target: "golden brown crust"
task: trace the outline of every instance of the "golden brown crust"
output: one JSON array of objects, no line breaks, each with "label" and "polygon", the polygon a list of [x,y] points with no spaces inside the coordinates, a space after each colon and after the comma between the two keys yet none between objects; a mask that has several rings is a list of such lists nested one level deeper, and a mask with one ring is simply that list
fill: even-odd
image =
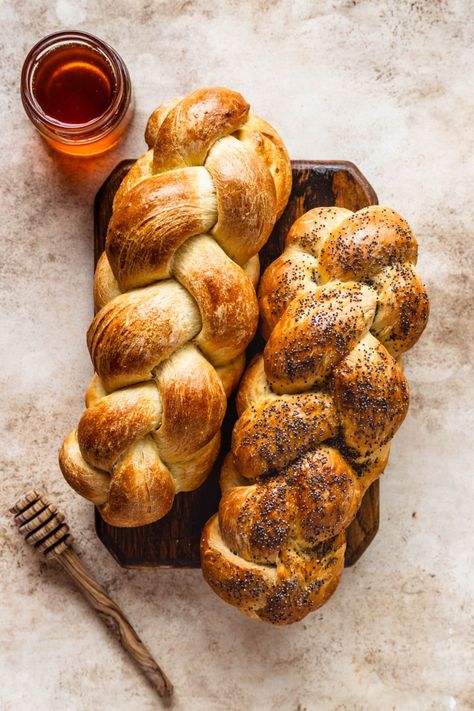
[{"label": "golden brown crust", "polygon": [[405,417],[409,402],[408,384],[401,368],[378,340],[368,333],[333,371],[331,379],[331,387],[336,407],[340,414],[341,429],[345,444],[358,456],[368,456],[392,439]]},{"label": "golden brown crust", "polygon": [[240,417],[247,408],[259,403],[276,397],[265,375],[263,355],[257,355],[251,361],[241,380],[236,397],[236,401],[237,413]]},{"label": "golden brown crust", "polygon": [[285,249],[282,255],[269,266],[263,275],[259,287],[259,299],[261,314],[261,328],[263,337],[267,340],[276,324],[290,302],[299,295],[306,295],[310,292],[316,290],[319,283],[319,266],[318,259],[321,248],[333,229],[352,214],[349,210],[335,207],[329,208],[315,208],[305,213],[293,223],[285,240]]},{"label": "golden brown crust", "polygon": [[170,357],[175,350],[188,342],[198,334],[201,328],[200,314],[191,296],[179,283],[169,280],[138,290],[121,295],[109,303],[97,314],[88,331],[87,340],[92,362],[107,391],[112,390],[143,381],[151,380],[154,369],[164,360]]},{"label": "golden brown crust", "polygon": [[170,277],[170,263],[180,245],[194,235],[205,233],[214,225],[217,215],[214,196],[215,189],[207,171],[201,166],[149,177],[133,187],[113,212],[107,232],[106,251],[112,270],[122,292]]},{"label": "golden brown crust", "polygon": [[[412,265],[416,258],[417,243],[406,222],[392,210],[373,206],[354,214],[339,208],[317,208],[303,215],[290,229],[283,254],[264,272],[259,291],[263,334],[267,341],[263,354],[253,360],[242,379],[237,397],[238,420],[233,431],[231,451],[224,461],[221,473],[222,496],[218,515],[207,523],[200,543],[204,576],[218,595],[250,616],[281,625],[296,621],[321,604],[336,587],[343,567],[344,531],[355,516],[367,487],[382,474],[388,459],[391,440],[406,415],[409,397],[408,386],[400,364],[400,355],[415,343],[427,322],[428,306],[426,292]],[[329,558],[321,550],[329,545]]]},{"label": "golden brown crust", "polygon": [[410,349],[418,340],[427,322],[429,314],[429,303],[425,288],[419,276],[409,261],[388,266],[372,277],[371,282],[379,294],[379,304],[371,331],[384,345],[395,358]]},{"label": "golden brown crust", "polygon": [[330,539],[345,529],[354,516],[360,504],[362,488],[358,477],[336,449],[322,446],[303,455],[286,468],[284,475],[279,475],[253,485],[231,487],[224,493],[219,506],[219,523],[221,535],[226,545],[232,552],[248,561],[264,564],[275,563],[281,549],[288,545],[303,551],[313,548],[317,543]]},{"label": "golden brown crust", "polygon": [[110,482],[110,476],[107,472],[99,470],[88,465],[83,458],[77,439],[77,430],[73,430],[64,440],[59,455],[59,462],[61,470],[66,480],[72,488],[76,490],[80,495],[88,499],[97,505],[103,504],[107,501]]},{"label": "golden brown crust", "polygon": [[218,219],[211,231],[212,235],[230,257],[240,265],[244,265],[266,242],[275,222],[276,212],[276,196],[274,182],[267,166],[255,155],[249,154],[247,149],[234,137],[228,136],[215,143],[210,151],[206,161],[206,167],[211,176],[216,193]]},{"label": "golden brown crust", "polygon": [[277,566],[251,563],[231,552],[224,543],[220,533],[217,514],[206,523],[201,540],[201,564],[205,579],[217,594],[228,603],[237,607],[248,616],[277,625],[286,625],[301,620],[310,612],[323,605],[329,598],[336,588],[344,567],[345,536],[342,534],[315,547],[311,554],[299,553],[292,548],[283,548]]},{"label": "golden brown crust", "polygon": [[[155,377],[160,395],[162,413],[159,427],[155,428],[154,438],[157,443],[162,457],[169,464],[182,461],[201,449],[212,439],[219,428],[225,413],[226,399],[221,380],[212,365],[206,360],[195,346],[187,345],[178,351],[170,358],[165,361]],[[190,412],[197,421],[191,427]]]},{"label": "golden brown crust", "polygon": [[117,391],[101,399],[86,410],[79,423],[77,430],[77,437],[80,449],[85,460],[90,466],[109,471],[118,459],[133,443],[158,427],[161,421],[161,403],[159,394],[153,384],[149,383]]},{"label": "golden brown crust", "polygon": [[97,262],[94,278],[94,292],[93,290],[94,299],[95,313],[105,306],[110,301],[121,294],[119,286],[111,268],[105,250]]},{"label": "golden brown crust", "polygon": [[216,370],[221,380],[227,398],[235,390],[238,384],[245,367],[245,354],[241,353],[238,357],[222,366],[216,366]]},{"label": "golden brown crust", "polygon": [[145,140],[150,149],[153,149],[156,142],[156,137],[161,126],[166,117],[169,113],[184,97],[180,96],[168,100],[156,108],[149,117],[145,131]]},{"label": "golden brown crust", "polygon": [[107,502],[98,508],[105,521],[113,525],[127,527],[146,525],[164,516],[171,508],[174,498],[176,487],[170,472],[161,459],[156,445],[151,437],[148,436],[135,442],[113,468]]},{"label": "golden brown crust", "polygon": [[176,278],[194,299],[198,307],[203,327],[196,338],[196,344],[215,366],[225,365],[241,354],[254,335],[258,324],[258,304],[254,288],[240,266],[230,259],[210,236],[204,235],[188,240],[175,259],[173,269]]},{"label": "golden brown crust", "polygon": [[207,477],[219,453],[221,435],[219,429],[214,437],[200,449],[194,452],[187,457],[183,458],[178,461],[169,463],[169,469],[173,477],[176,493],[183,492],[192,491],[201,485]]},{"label": "golden brown crust", "polygon": [[291,165],[286,147],[275,129],[266,121],[250,112],[244,125],[234,134],[243,144],[247,146],[260,157],[269,169],[275,184],[276,196],[276,207],[277,219],[281,216],[288,200],[289,195],[291,191],[292,179]]},{"label": "golden brown crust", "polygon": [[300,456],[320,443],[336,435],[339,426],[331,396],[321,393],[309,393],[295,396],[286,395],[279,398],[261,402],[258,406],[251,406],[246,409],[235,425],[232,437],[232,449],[235,453],[238,469],[244,477],[253,479],[272,472],[281,470]]},{"label": "golden brown crust", "polygon": [[249,278],[255,290],[257,288],[260,276],[260,262],[258,254],[255,255],[242,267],[244,271]]},{"label": "golden brown crust", "polygon": [[153,151],[149,150],[140,157],[131,168],[123,180],[114,196],[113,205],[114,211],[124,199],[127,193],[137,184],[143,180],[152,176],[153,172],[152,168],[153,162]]},{"label": "golden brown crust", "polygon": [[368,330],[373,322],[377,303],[376,292],[369,287],[356,283],[324,287],[293,299],[276,325],[271,334],[264,350],[265,373],[274,390],[280,393],[302,392],[324,382],[337,364],[346,356]]},{"label": "golden brown crust", "polygon": [[353,459],[354,465],[360,478],[364,490],[366,490],[384,471],[388,462],[390,451],[391,442],[388,443],[377,449],[373,453],[366,457],[357,457]]},{"label": "golden brown crust", "polygon": [[107,392],[102,382],[96,372],[94,374],[90,381],[85,393],[85,404],[88,409],[90,407],[99,400],[107,395]]},{"label": "golden brown crust", "polygon": [[350,216],[336,227],[324,242],[319,255],[319,275],[321,283],[337,279],[344,281],[371,277],[391,263],[409,261],[416,264],[417,252],[417,242],[407,222],[393,210],[379,206],[369,206]]},{"label": "golden brown crust", "polygon": [[336,207],[328,207],[326,208],[315,208],[305,213],[293,223],[285,240],[285,251],[292,248],[319,259],[322,246],[335,229],[355,213],[344,208]]},{"label": "golden brown crust", "polygon": [[210,148],[221,138],[234,132],[244,123],[247,117],[249,106],[242,96],[236,92],[218,87],[213,87],[198,90],[186,96],[170,109],[155,135],[153,168],[155,173],[163,172],[178,168],[203,164]]},{"label": "golden brown crust", "polygon": [[309,292],[314,291],[318,288],[315,276],[315,264],[312,256],[293,250],[288,250],[275,260],[265,271],[260,282],[258,291],[261,317],[261,330],[263,337],[267,340],[287,307],[297,296],[308,296]]},{"label": "golden brown crust", "polygon": [[238,133],[247,124],[249,106],[239,94],[223,88],[207,88],[166,102],[150,115],[145,136],[150,149],[136,161],[116,193],[104,251],[97,265],[94,286],[96,315],[88,331],[88,346],[96,373],[86,393],[86,408],[76,431],[66,439],[60,454],[61,468],[67,480],[81,494],[97,503],[104,519],[116,526],[137,526],[153,522],[167,513],[177,491],[192,491],[203,482],[216,460],[227,397],[236,386],[245,365],[244,350],[253,337],[258,323],[258,305],[254,289],[259,275],[258,251],[267,239],[289,194],[291,173],[289,160],[280,138],[272,128],[254,116],[252,120],[252,139]]}]

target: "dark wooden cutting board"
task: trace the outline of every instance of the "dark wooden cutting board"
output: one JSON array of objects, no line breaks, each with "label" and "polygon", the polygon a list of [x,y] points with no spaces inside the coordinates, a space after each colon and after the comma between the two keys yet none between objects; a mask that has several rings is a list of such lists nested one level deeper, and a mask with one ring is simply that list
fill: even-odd
[{"label": "dark wooden cutting board", "polygon": [[[235,406],[233,396],[229,401],[227,413],[223,424],[221,454],[207,481],[195,492],[177,494],[172,510],[162,519],[151,525],[135,528],[119,528],[106,524],[96,510],[96,534],[118,562],[123,566],[200,567],[199,543],[202,526],[217,509],[219,498],[218,474],[223,456],[229,450],[232,427],[236,419]],[[268,242],[260,254],[263,271],[282,251],[285,237],[292,223],[308,209],[320,206],[337,206],[355,210],[378,202],[374,190],[353,163],[342,161],[292,161],[293,187],[286,210],[276,225]],[[354,564],[372,541],[378,529],[379,519],[379,482],[375,481],[366,493],[357,516],[347,531],[346,567]],[[108,223],[111,215],[113,198],[118,187],[134,161],[126,160],[119,163],[96,195],[94,210],[94,247],[96,263],[104,248]],[[263,340],[257,335],[248,350],[250,356],[262,350]]]}]

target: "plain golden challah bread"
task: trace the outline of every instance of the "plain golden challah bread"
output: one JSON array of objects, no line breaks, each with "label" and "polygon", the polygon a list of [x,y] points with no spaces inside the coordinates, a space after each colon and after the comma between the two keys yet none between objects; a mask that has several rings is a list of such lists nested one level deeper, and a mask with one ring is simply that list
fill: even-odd
[{"label": "plain golden challah bread", "polygon": [[286,239],[284,252],[264,273],[259,290],[262,331],[267,342],[263,354],[252,362],[241,382],[237,398],[238,420],[233,430],[232,451],[227,456],[221,474],[222,497],[218,513],[206,524],[200,545],[204,576],[218,595],[251,616],[280,625],[297,621],[324,603],[337,586],[344,564],[345,530],[355,516],[366,488],[382,473],[387,463],[390,441],[406,415],[410,392],[398,358],[416,342],[425,327],[429,312],[426,291],[415,270],[417,243],[408,223],[392,210],[374,205],[355,213],[339,208],[316,208],[295,221]]},{"label": "plain golden challah bread", "polygon": [[258,255],[287,201],[291,185],[291,168],[285,147],[272,127],[251,113],[241,94],[221,88],[208,88],[165,103],[151,114],[145,135],[150,149],[134,164],[116,194],[104,252],[97,265],[94,292],[97,312],[86,337],[95,373],[86,395],[86,410],[77,427],[65,440],[59,456],[64,476],[76,491],[95,503],[106,521],[116,526],[136,526],[151,523],[169,512],[176,492],[193,490],[204,481],[217,456],[227,396],[237,383],[244,366],[244,351],[258,325],[258,306],[254,288],[259,275]]}]

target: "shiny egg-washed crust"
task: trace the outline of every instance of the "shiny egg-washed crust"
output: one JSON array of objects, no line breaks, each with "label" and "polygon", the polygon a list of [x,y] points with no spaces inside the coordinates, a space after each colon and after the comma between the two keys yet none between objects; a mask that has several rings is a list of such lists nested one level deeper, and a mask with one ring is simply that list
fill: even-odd
[{"label": "shiny egg-washed crust", "polygon": [[427,323],[429,308],[426,290],[415,270],[417,243],[408,223],[391,209],[372,205],[355,213],[341,208],[317,208],[304,214],[290,229],[283,253],[264,273],[259,288],[262,333],[267,341],[263,354],[255,358],[244,375],[237,396],[238,420],[233,430],[232,447],[221,470],[222,497],[218,513],[206,524],[200,544],[204,577],[219,596],[251,617],[280,625],[296,622],[324,603],[336,588],[343,569],[346,528],[354,518],[367,487],[382,474],[388,460],[391,439],[406,415],[409,398],[408,385],[401,366],[401,355],[415,344]]},{"label": "shiny egg-washed crust", "polygon": [[244,368],[244,352],[258,325],[258,306],[255,289],[259,276],[258,254],[287,202],[291,187],[291,167],[285,147],[273,127],[249,112],[249,106],[240,94],[223,88],[205,88],[169,101],[152,112],[145,135],[149,150],[134,164],[116,193],[106,239],[106,248],[96,267],[94,290],[96,314],[86,337],[95,373],[86,395],[86,409],[76,429],[65,438],[60,454],[60,466],[67,481],[80,494],[96,504],[103,518],[112,525],[128,527],[150,524],[170,511],[176,492],[197,489],[211,470],[219,449],[221,424],[226,408],[226,398],[235,387]]}]

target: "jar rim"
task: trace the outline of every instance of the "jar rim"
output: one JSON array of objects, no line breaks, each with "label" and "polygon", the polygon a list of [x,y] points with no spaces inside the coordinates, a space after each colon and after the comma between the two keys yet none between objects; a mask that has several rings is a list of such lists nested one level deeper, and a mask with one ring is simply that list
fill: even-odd
[{"label": "jar rim", "polygon": [[[127,111],[131,98],[131,87],[129,74],[126,66],[119,54],[108,44],[94,35],[77,30],[66,30],[48,34],[37,42],[30,50],[24,61],[21,74],[21,97],[25,110],[38,129],[56,140],[68,143],[83,143],[94,142],[111,132]],[[45,112],[34,95],[33,84],[35,72],[42,59],[63,45],[82,45],[102,54],[112,69],[116,86],[115,95],[105,112],[87,122],[70,124],[56,119]]]}]

